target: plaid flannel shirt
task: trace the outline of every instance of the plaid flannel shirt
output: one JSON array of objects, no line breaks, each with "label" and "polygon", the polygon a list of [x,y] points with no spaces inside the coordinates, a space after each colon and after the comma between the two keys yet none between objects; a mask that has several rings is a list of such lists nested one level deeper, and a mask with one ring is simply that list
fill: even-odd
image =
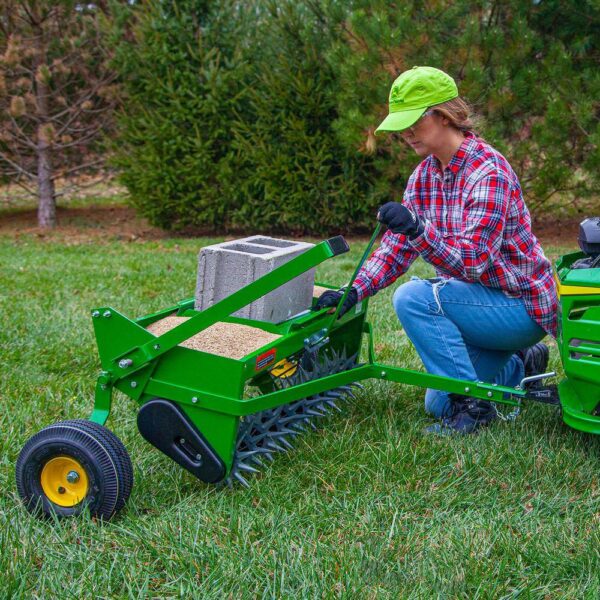
[{"label": "plaid flannel shirt", "polygon": [[523,297],[528,314],[549,334],[556,336],[556,321],[557,297],[551,264],[531,230],[530,214],[524,202],[518,178],[505,158],[480,138],[469,132],[464,141],[443,172],[439,161],[433,154],[421,162],[411,176],[404,194],[404,204],[417,213],[424,226],[423,234],[411,239],[402,234],[385,233],[379,247],[364,265],[353,284],[357,289],[359,300],[389,285],[406,272],[418,255],[434,267],[438,276],[480,283],[486,286],[503,290],[508,297]]}]

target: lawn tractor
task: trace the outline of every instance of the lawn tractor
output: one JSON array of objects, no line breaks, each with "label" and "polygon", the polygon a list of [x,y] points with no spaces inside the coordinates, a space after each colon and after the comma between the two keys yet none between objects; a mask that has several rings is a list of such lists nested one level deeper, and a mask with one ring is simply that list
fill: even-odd
[{"label": "lawn tractor", "polygon": [[[335,309],[305,310],[276,324],[232,315],[238,310],[326,260],[350,250],[341,235],[321,242],[204,310],[195,310],[193,297],[149,315],[132,320],[111,307],[96,307],[91,313],[102,369],[96,383],[94,409],[89,419],[68,420],[48,426],[29,439],[18,456],[16,474],[18,493],[29,510],[38,515],[71,516],[86,510],[99,519],[110,519],[125,505],[133,485],[132,463],[122,443],[105,425],[111,410],[113,391],[117,389],[138,403],[137,426],[143,438],[203,482],[223,485],[248,484],[248,478],[279,452],[291,447],[294,438],[317,423],[326,414],[340,409],[340,404],[362,380],[377,379],[443,390],[518,408],[525,399],[560,405],[565,423],[578,430],[600,435],[600,217],[581,223],[579,240],[582,251],[562,256],[555,266],[560,299],[558,342],[565,378],[557,385],[544,385],[543,380],[556,374],[548,373],[525,379],[513,388],[486,382],[452,379],[380,363],[375,358],[372,329],[367,319],[368,300],[364,300],[338,319],[347,290]],[[352,281],[369,254],[380,230],[378,225],[353,273]],[[235,353],[218,347],[226,332],[233,336]],[[338,287],[320,283],[320,292]]]}]

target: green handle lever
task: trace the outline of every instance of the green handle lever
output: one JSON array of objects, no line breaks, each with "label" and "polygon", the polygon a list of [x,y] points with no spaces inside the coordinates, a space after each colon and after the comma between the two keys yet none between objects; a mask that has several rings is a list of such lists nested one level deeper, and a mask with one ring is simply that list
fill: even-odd
[{"label": "green handle lever", "polygon": [[354,271],[349,283],[346,287],[342,296],[330,321],[325,328],[328,332],[335,322],[342,307],[345,301],[355,279],[370,253],[375,241],[380,233],[381,227],[381,223],[378,222],[369,242],[359,262]]}]

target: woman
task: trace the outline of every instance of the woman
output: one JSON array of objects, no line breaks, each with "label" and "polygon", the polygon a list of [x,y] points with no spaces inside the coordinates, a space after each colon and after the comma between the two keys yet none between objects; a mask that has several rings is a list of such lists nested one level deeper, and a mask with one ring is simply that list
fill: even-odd
[{"label": "woman", "polygon": [[[555,335],[557,298],[551,265],[531,229],[531,221],[517,177],[505,157],[473,132],[467,104],[459,96],[455,81],[445,73],[432,67],[416,67],[401,74],[394,82],[389,97],[389,114],[376,131],[401,132],[402,139],[424,160],[414,169],[404,193],[403,203],[389,202],[379,209],[378,218],[387,229],[378,248],[358,274],[344,306],[343,313],[364,297],[371,296],[403,275],[419,255],[436,269],[437,278],[425,280],[414,278],[398,287],[392,301],[398,317],[429,373],[474,381],[481,380],[515,387],[523,377],[544,372],[548,361],[548,348],[539,342],[546,334]],[[427,430],[439,433],[470,433],[498,417],[494,406],[488,402],[428,389],[425,398],[425,410],[443,420]],[[342,294],[330,291],[319,298],[317,307],[334,306]]]}]

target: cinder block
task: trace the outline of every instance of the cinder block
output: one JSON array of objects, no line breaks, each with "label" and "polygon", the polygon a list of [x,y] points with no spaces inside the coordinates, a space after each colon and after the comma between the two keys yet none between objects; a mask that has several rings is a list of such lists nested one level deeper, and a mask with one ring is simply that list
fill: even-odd
[{"label": "cinder block", "polygon": [[[196,310],[203,310],[252,282],[314,246],[313,244],[257,235],[201,248],[199,256],[195,304]],[[314,284],[314,269],[311,269],[236,312],[235,316],[276,323],[310,307]]]}]

